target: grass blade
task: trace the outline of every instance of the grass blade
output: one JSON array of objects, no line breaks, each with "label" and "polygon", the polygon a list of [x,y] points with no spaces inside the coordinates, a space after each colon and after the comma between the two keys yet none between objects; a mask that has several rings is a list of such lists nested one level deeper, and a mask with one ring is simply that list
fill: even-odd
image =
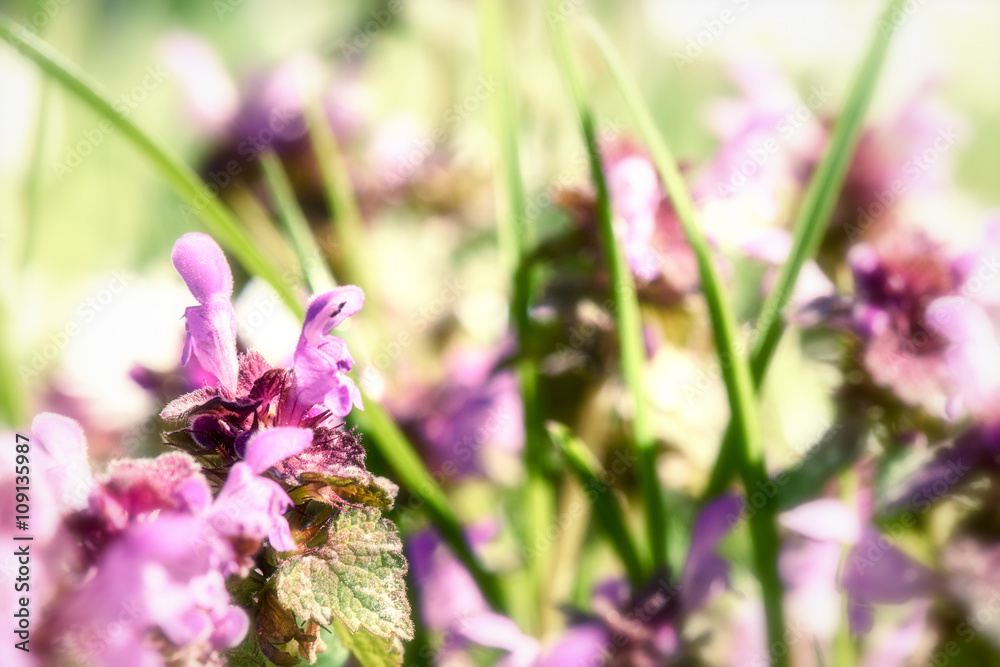
[{"label": "grass blade", "polygon": [[[523,215],[526,205],[517,139],[518,121],[511,77],[504,48],[507,43],[504,17],[498,0],[478,0],[479,28],[485,77],[500,83],[489,100],[491,118],[499,167],[496,171],[496,209],[499,244],[505,265],[511,277],[510,317],[517,337],[519,351],[524,351],[530,338],[530,319],[529,314],[532,276],[525,260],[534,242],[534,230]],[[522,540],[526,544],[546,533],[554,513],[554,494],[548,483],[546,467],[547,442],[537,389],[538,377],[536,365],[529,355],[522,354],[516,368],[524,407],[526,482],[521,496]],[[527,564],[539,609],[535,620],[540,634],[545,634],[548,608],[545,592],[550,578],[551,559],[538,554]]]},{"label": "grass blade", "polygon": [[[827,229],[851,162],[862,127],[862,123],[874,92],[876,83],[884,61],[892,34],[893,18],[901,11],[903,0],[891,0],[882,16],[868,51],[855,77],[843,109],[834,127],[828,148],[811,179],[793,226],[793,244],[787,261],[783,264],[773,287],[766,299],[755,327],[756,334],[751,346],[751,369],[755,387],[761,385],[785,329],[783,312],[792,295],[800,271],[805,261],[815,256]],[[725,491],[734,473],[735,445],[731,427],[726,433],[703,498],[707,500]]]},{"label": "grass blade", "polygon": [[[640,477],[647,520],[647,529],[654,568],[667,565],[668,543],[667,519],[662,492],[656,474],[657,449],[650,422],[644,380],[645,352],[638,301],[630,270],[614,234],[607,186],[604,178],[596,135],[594,119],[588,103],[564,19],[554,18],[550,23],[562,70],[570,88],[579,115],[597,196],[597,214],[601,243],[611,274],[613,286],[612,295],[621,352],[622,373],[633,404],[633,435],[640,459]],[[560,17],[556,0],[550,0],[550,16]]]},{"label": "grass blade", "polygon": [[[702,289],[708,306],[714,337],[727,392],[741,464],[739,468],[748,495],[768,480],[764,457],[755,393],[749,363],[738,352],[736,318],[725,294],[718,274],[713,265],[709,246],[697,222],[693,201],[675,159],[659,131],[635,83],[628,74],[618,54],[597,24],[591,21],[588,26],[649,150],[688,241],[697,259]],[[782,641],[784,630],[784,616],[782,606],[782,585],[777,568],[779,541],[773,508],[765,506],[750,519],[750,529],[754,552],[756,573],[762,589],[767,619],[769,645]],[[776,657],[776,666],[787,664],[787,657]]]},{"label": "grass blade", "polygon": [[584,489],[600,490],[591,499],[597,516],[624,566],[634,589],[637,590],[643,582],[643,570],[638,551],[627,529],[625,513],[612,489],[607,488],[598,478],[603,472],[600,464],[582,441],[572,435],[567,427],[561,424],[549,423],[548,430],[550,437],[563,454]]},{"label": "grass blade", "polygon": [[304,214],[293,191],[286,172],[280,160],[273,151],[267,150],[260,155],[263,175],[267,184],[279,219],[282,223],[291,241],[311,292],[316,294],[328,291],[334,288],[336,283],[317,244]]},{"label": "grass blade", "polygon": [[375,282],[368,276],[363,256],[358,250],[365,246],[364,240],[365,236],[364,221],[354,193],[348,169],[341,148],[318,100],[314,99],[308,107],[308,131],[321,176],[325,197],[331,217],[331,223],[340,248],[339,258],[342,262],[346,281],[365,286],[370,290],[374,290]]},{"label": "grass blade", "polygon": [[304,309],[290,286],[282,279],[280,271],[267,259],[226,206],[217,198],[195,172],[178,157],[117,111],[98,85],[64,56],[42,40],[5,16],[0,15],[0,38],[10,44],[23,55],[33,61],[48,75],[102,116],[107,118],[125,137],[129,139],[170,184],[221,245],[230,251],[250,273],[261,276],[271,284],[293,312],[301,316]]}]

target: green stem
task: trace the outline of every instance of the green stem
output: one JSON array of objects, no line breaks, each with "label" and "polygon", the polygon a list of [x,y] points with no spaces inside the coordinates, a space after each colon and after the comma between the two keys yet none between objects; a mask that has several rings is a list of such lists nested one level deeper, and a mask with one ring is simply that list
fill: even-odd
[{"label": "green stem", "polygon": [[209,189],[196,173],[178,157],[135,125],[131,120],[119,113],[97,84],[65,57],[45,42],[5,16],[0,16],[0,38],[10,44],[23,55],[33,61],[46,73],[99,114],[105,117],[139,149],[193,211],[185,210],[184,215],[192,213],[203,221],[210,232],[249,271],[266,279],[275,289],[292,311],[301,316],[303,309],[292,288],[281,278],[281,273],[261,252],[235,217]]},{"label": "green stem", "polygon": [[552,440],[561,451],[581,484],[592,502],[596,514],[625,568],[634,590],[638,590],[643,582],[643,569],[639,556],[639,552],[628,531],[624,511],[612,489],[608,488],[600,481],[603,471],[600,464],[584,443],[572,435],[567,427],[561,424],[549,422],[548,431]]},{"label": "green stem", "polygon": [[[650,420],[644,380],[645,352],[638,301],[631,273],[614,233],[608,191],[602,168],[594,121],[564,20],[552,20],[550,24],[564,75],[571,90],[580,119],[589,159],[589,164],[597,195],[596,202],[598,224],[601,242],[612,280],[612,305],[615,315],[621,352],[621,365],[624,381],[632,400],[633,414],[632,424],[634,441],[640,457],[640,478],[645,504],[648,535],[654,568],[667,565],[668,541],[667,519],[662,492],[656,473],[657,447]],[[549,0],[551,15],[558,16],[558,2]]]},{"label": "green stem", "polygon": [[[736,319],[712,262],[711,250],[697,222],[693,201],[674,157],[659,131],[638,89],[613,46],[596,23],[588,22],[588,26],[649,150],[685,235],[697,259],[702,288],[707,304],[734,425],[735,437],[741,456],[740,470],[748,496],[768,481],[753,382],[748,362],[739,354]],[[750,518],[750,529],[754,551],[756,573],[761,586],[766,611],[769,645],[782,641],[784,630],[784,617],[782,605],[782,585],[777,568],[779,541],[773,508],[765,506]],[[787,657],[775,657],[777,666],[787,664]]]},{"label": "green stem", "polygon": [[[505,265],[512,278],[511,319],[517,338],[521,358],[516,367],[524,406],[526,481],[521,497],[522,541],[527,546],[547,532],[554,509],[554,499],[546,474],[546,441],[542,412],[538,400],[538,373],[535,363],[526,352],[530,337],[530,301],[532,274],[525,260],[534,241],[534,231],[524,214],[526,209],[517,138],[517,115],[513,95],[513,86],[504,48],[506,41],[505,21],[498,0],[479,0],[479,27],[485,75],[500,84],[489,100],[499,167],[496,171],[497,196],[496,205],[499,244]],[[551,559],[536,553],[528,564],[538,608],[537,629],[541,635],[544,631],[547,601],[543,592],[548,581]]]},{"label": "green stem", "polygon": [[304,214],[296,198],[286,172],[280,160],[273,151],[266,150],[260,156],[263,175],[267,184],[279,219],[282,223],[291,241],[311,292],[317,294],[331,290],[336,284],[323,255],[320,251]]},{"label": "green stem", "polygon": [[[854,154],[864,118],[874,92],[892,34],[892,19],[901,9],[904,0],[891,0],[880,20],[872,42],[855,78],[843,110],[832,132],[829,147],[812,177],[794,223],[792,249],[765,301],[755,327],[755,334],[751,347],[751,366],[754,385],[760,387],[785,329],[783,312],[792,295],[801,269],[805,261],[815,256],[826,232]],[[728,485],[734,471],[733,458],[738,455],[729,426],[702,499],[707,500],[723,492]]]}]

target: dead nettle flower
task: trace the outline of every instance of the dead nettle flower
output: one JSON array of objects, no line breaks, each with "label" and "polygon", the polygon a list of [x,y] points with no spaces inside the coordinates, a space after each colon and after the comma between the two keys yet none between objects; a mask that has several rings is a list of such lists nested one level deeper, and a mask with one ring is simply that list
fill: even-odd
[{"label": "dead nettle flower", "polygon": [[[164,441],[194,455],[212,482],[192,494],[203,502],[212,495],[206,489],[218,489],[214,501],[201,514],[213,532],[225,540],[233,552],[220,571],[244,576],[252,570],[277,584],[255,593],[257,618],[252,641],[240,650],[260,651],[275,663],[290,664],[295,652],[311,661],[324,649],[316,625],[328,627],[338,618],[353,633],[363,630],[387,640],[393,651],[401,650],[401,640],[413,637],[402,577],[407,569],[393,525],[381,517],[380,510],[391,509],[398,489],[395,485],[366,471],[364,450],[358,436],[344,428],[342,420],[355,407],[363,409],[360,391],[348,375],[355,363],[344,341],[328,333],[361,309],[365,297],[359,288],[348,285],[314,297],[308,307],[290,368],[273,368],[255,351],[237,354],[230,269],[219,246],[207,235],[192,233],[178,239],[171,258],[200,305],[187,308],[188,339],[184,359],[194,356],[216,381],[170,402],[160,414],[166,421],[183,422],[186,427],[164,434]],[[358,535],[371,530],[380,544],[347,573],[338,570]],[[378,549],[388,552],[394,568],[382,568]],[[308,554],[287,554],[306,542],[312,546]],[[283,516],[295,505],[296,523],[291,527]],[[355,605],[375,611],[358,616]],[[382,577],[379,586],[371,585],[370,577]]]},{"label": "dead nettle flower", "polygon": [[[81,658],[104,664],[213,664],[222,662],[222,652],[238,645],[246,635],[249,619],[243,610],[232,606],[225,582],[228,575],[248,571],[242,560],[248,552],[256,552],[266,537],[277,550],[296,551],[284,514],[293,503],[277,482],[259,476],[278,460],[299,453],[312,442],[310,430],[280,427],[261,431],[247,444],[246,461],[236,464],[215,500],[200,465],[189,455],[175,451],[153,459],[126,459],[113,462],[103,475],[93,476],[86,460],[86,440],[81,427],[69,418],[44,412],[31,424],[41,472],[40,509],[62,515],[55,532],[43,530],[39,547],[45,555],[41,579],[46,603],[37,610],[46,620],[40,651],[46,655]],[[53,547],[58,547],[59,563],[50,568]]]},{"label": "dead nettle flower", "polygon": [[944,245],[931,239],[918,228],[895,228],[872,243],[855,246],[847,257],[854,278],[855,296],[850,317],[852,327],[864,342],[861,362],[875,384],[889,388],[907,404],[940,412],[949,392],[950,382],[944,354],[947,343],[929,322],[927,310],[934,300],[959,294],[965,280],[965,267]]},{"label": "dead nettle flower", "polygon": [[510,356],[510,346],[504,345],[496,348],[474,347],[457,349],[447,356],[445,375],[439,382],[414,386],[411,391],[405,392],[393,407],[393,412],[405,427],[413,433],[429,465],[443,483],[478,475],[484,475],[501,482],[508,481],[519,472],[517,459],[524,447],[523,406],[515,374],[504,365]]},{"label": "dead nettle flower", "polygon": [[630,269],[641,284],[656,283],[676,294],[684,294],[695,290],[699,280],[696,260],[673,209],[660,182],[656,168],[644,151],[628,141],[618,141],[604,148],[602,156],[612,208],[615,233],[623,247]]},{"label": "dead nettle flower", "polygon": [[[840,623],[841,595],[846,596],[850,633],[856,636],[868,634],[873,627],[875,606],[909,604],[926,615],[926,604],[940,587],[940,577],[933,571],[911,558],[895,545],[896,536],[882,534],[871,524],[868,510],[856,511],[839,500],[824,498],[803,504],[782,514],[779,519],[781,524],[792,533],[781,555],[781,572],[789,591],[789,607],[799,618],[804,630],[821,641],[830,641]],[[842,561],[844,546],[850,549]]]},{"label": "dead nettle flower", "polygon": [[596,587],[593,605],[593,615],[572,626],[562,638],[546,650],[534,667],[555,667],[559,665],[574,664],[644,667],[672,664],[688,664],[699,645],[699,637],[684,637],[686,619],[704,608],[729,587],[729,564],[715,552],[720,542],[731,529],[739,513],[741,500],[727,495],[714,500],[705,506],[696,518],[684,570],[676,583],[664,574],[637,591],[632,591],[624,581],[610,580]]}]

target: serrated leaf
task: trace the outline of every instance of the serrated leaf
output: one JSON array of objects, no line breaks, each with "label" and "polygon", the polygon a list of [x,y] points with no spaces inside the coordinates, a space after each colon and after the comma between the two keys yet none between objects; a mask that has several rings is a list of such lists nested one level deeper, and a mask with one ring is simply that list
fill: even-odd
[{"label": "serrated leaf", "polygon": [[338,516],[324,546],[312,552],[292,557],[283,565],[275,576],[275,589],[280,603],[301,619],[329,626],[338,618],[352,633],[362,629],[382,638],[412,639],[413,629],[404,578],[408,566],[402,552],[402,544],[392,523],[382,517],[378,509],[345,507]]},{"label": "serrated leaf", "polygon": [[343,623],[338,620],[333,624],[336,635],[341,644],[351,652],[362,667],[398,667],[403,663],[404,651],[402,643],[398,637],[385,638],[376,636],[363,629],[353,632]]}]

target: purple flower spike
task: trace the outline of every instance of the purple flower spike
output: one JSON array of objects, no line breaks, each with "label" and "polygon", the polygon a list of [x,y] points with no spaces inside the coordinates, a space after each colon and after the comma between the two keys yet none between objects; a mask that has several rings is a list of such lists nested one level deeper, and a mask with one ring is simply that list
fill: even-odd
[{"label": "purple flower spike", "polygon": [[225,257],[217,243],[207,235],[199,233],[184,234],[175,244],[172,254],[173,264],[200,305],[186,308],[187,337],[182,361],[185,365],[193,352],[203,367],[217,377],[220,385],[231,392],[237,390],[238,366],[236,347],[236,318],[230,300],[233,288],[232,275]]},{"label": "purple flower spike", "polygon": [[323,404],[337,417],[345,417],[354,406],[363,410],[360,392],[355,384],[346,374],[353,368],[354,362],[344,341],[327,333],[360,310],[364,302],[364,295],[361,289],[355,286],[344,286],[315,297],[309,306],[294,358],[294,381],[292,390],[295,397],[295,409],[291,418],[296,421],[313,405]]}]

